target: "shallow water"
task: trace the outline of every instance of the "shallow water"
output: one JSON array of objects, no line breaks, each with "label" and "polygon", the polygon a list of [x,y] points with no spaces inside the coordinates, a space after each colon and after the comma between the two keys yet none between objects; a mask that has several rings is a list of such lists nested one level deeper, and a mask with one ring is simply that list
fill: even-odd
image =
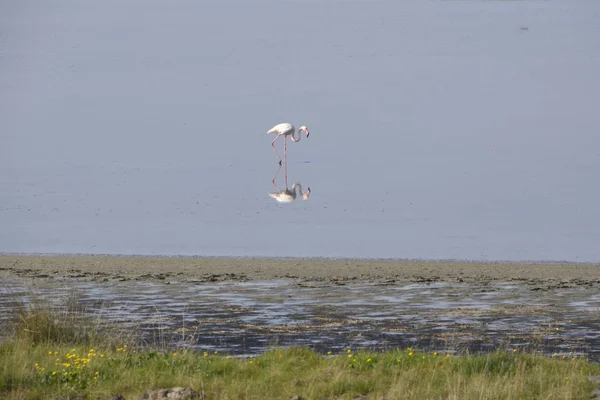
[{"label": "shallow water", "polygon": [[[599,112],[600,96],[600,3],[596,1],[281,1],[180,1],[176,5],[155,0],[85,2],[62,0],[50,2],[1,2],[0,12],[0,252],[156,254],[223,256],[298,256],[600,261],[600,192],[596,175],[600,168]],[[298,182],[311,189],[311,198],[281,205],[267,194],[285,189],[283,172],[271,183],[278,166],[266,130],[280,121],[309,125],[311,136],[288,146],[288,185]]]},{"label": "shallow water", "polygon": [[108,324],[138,330],[144,338],[193,348],[244,355],[261,353],[266,349],[278,346],[308,346],[324,352],[352,348],[381,349],[415,347],[423,350],[452,352],[467,350],[472,352],[489,351],[499,347],[527,348],[550,354],[584,354],[594,361],[600,361],[600,295],[598,286],[575,286],[539,291],[525,284],[488,283],[484,284],[438,283],[408,284],[388,284],[361,282],[338,283],[304,282],[289,280],[208,283],[204,282],[178,282],[162,283],[127,281],[120,282],[48,281],[9,278],[0,288],[0,323],[10,318],[16,301],[26,304],[36,299],[64,306],[72,297],[99,325]]}]

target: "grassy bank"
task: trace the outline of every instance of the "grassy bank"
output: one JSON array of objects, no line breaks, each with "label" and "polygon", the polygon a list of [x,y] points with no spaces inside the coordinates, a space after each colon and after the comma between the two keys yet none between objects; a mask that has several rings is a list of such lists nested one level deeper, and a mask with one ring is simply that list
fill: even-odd
[{"label": "grassy bank", "polygon": [[36,305],[31,309],[22,308],[11,327],[10,338],[0,345],[0,399],[108,399],[119,393],[128,400],[137,399],[147,390],[177,386],[190,387],[205,394],[205,399],[286,399],[298,395],[305,399],[352,399],[364,397],[370,399],[575,399],[590,398],[594,385],[588,377],[600,375],[600,365],[588,363],[584,357],[568,354],[549,357],[512,351],[496,351],[486,355],[471,355],[453,356],[443,353],[422,353],[410,348],[384,352],[357,351],[353,348],[330,354],[319,354],[307,349],[272,350],[259,357],[236,358],[223,354],[174,349],[163,343],[158,346],[146,343],[142,347],[133,337],[82,318],[76,310],[64,311],[49,309],[42,305]]},{"label": "grassy bank", "polygon": [[593,388],[588,376],[600,374],[600,368],[579,357],[546,357],[501,351],[481,356],[455,356],[419,353],[411,349],[386,352],[355,352],[350,349],[341,354],[321,355],[306,349],[272,350],[259,357],[242,359],[208,352],[135,350],[129,347],[104,348],[74,347],[17,341],[0,345],[0,397],[6,399],[110,399],[111,395],[122,394],[127,399],[137,399],[148,389],[182,386],[205,392],[207,399],[286,399],[297,394],[307,399],[340,398],[353,399],[361,395],[371,398],[406,399],[506,399],[510,398],[577,399],[588,398]]}]

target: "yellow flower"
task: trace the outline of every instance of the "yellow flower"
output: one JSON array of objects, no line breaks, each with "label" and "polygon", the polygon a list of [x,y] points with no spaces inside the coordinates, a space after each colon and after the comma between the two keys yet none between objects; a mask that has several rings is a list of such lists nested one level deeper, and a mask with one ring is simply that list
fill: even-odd
[{"label": "yellow flower", "polygon": [[435,356],[438,356],[438,353],[436,352],[435,351],[433,355]]},{"label": "yellow flower", "polygon": [[106,356],[103,354],[101,354],[100,357],[103,358]]},{"label": "yellow flower", "polygon": [[566,375],[565,380],[568,380],[570,378],[567,376]]},{"label": "yellow flower", "polygon": [[64,363],[62,364],[64,367],[68,367],[67,368],[71,366],[69,363]]},{"label": "yellow flower", "polygon": [[99,375],[99,371],[97,371],[96,370],[95,375]]},{"label": "yellow flower", "polygon": [[515,353],[517,352],[517,349],[513,349],[512,352]]},{"label": "yellow flower", "polygon": [[215,356],[217,353],[218,355],[218,351],[214,351]]},{"label": "yellow flower", "polygon": [[230,359],[232,357],[229,355],[225,358]]},{"label": "yellow flower", "polygon": [[410,357],[412,357],[413,353],[414,352],[409,352],[408,355]]},{"label": "yellow flower", "polygon": [[54,371],[53,370],[52,375],[56,375],[56,373],[58,372]]},{"label": "yellow flower", "polygon": [[253,364],[253,363],[252,359],[250,362],[249,360],[249,364]]},{"label": "yellow flower", "polygon": [[348,354],[348,357],[351,358],[354,356],[352,354]]},{"label": "yellow flower", "polygon": [[369,357],[366,362],[369,363],[372,361],[371,357],[370,359]]},{"label": "yellow flower", "polygon": [[176,356],[177,354],[175,351],[173,354],[172,352],[172,356]]},{"label": "yellow flower", "polygon": [[204,357],[207,357],[208,355],[207,351],[206,353],[205,351],[203,354]]},{"label": "yellow flower", "polygon": [[329,351],[328,350],[327,355],[331,355],[332,353],[333,352]]},{"label": "yellow flower", "polygon": [[49,351],[48,354],[51,355],[54,353],[51,351]]},{"label": "yellow flower", "polygon": [[422,359],[425,359],[427,357],[423,356],[422,355]]},{"label": "yellow flower", "polygon": [[351,349],[348,349],[347,352],[350,353],[351,353]]}]

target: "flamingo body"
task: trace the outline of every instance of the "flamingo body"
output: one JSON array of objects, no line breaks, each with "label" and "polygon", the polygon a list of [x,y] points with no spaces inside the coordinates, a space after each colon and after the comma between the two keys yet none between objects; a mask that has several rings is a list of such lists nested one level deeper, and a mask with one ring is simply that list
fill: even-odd
[{"label": "flamingo body", "polygon": [[295,128],[292,124],[288,123],[280,123],[269,130],[267,133],[276,133],[279,135],[293,135],[295,132]]}]

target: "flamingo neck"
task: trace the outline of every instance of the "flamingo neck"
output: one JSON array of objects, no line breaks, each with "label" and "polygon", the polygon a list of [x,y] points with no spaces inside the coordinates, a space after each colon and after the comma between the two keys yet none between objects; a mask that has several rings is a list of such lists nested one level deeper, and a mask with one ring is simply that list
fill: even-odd
[{"label": "flamingo neck", "polygon": [[294,142],[299,142],[301,139],[301,134],[300,130],[297,131],[298,133],[298,137],[296,138],[295,136],[296,132],[295,130],[292,131],[291,140]]}]

